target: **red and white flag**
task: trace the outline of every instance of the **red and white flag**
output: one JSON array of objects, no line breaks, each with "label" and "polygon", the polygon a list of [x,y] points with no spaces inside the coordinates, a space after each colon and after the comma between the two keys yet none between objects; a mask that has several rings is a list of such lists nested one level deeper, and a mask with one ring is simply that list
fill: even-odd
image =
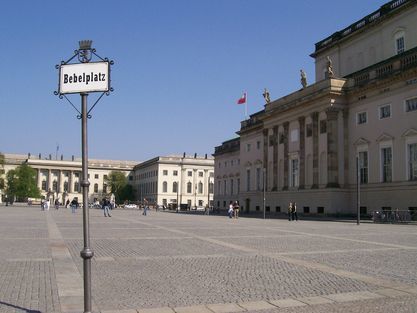
[{"label": "red and white flag", "polygon": [[243,93],[243,95],[238,99],[237,104],[245,104],[246,102],[246,93],[247,92]]}]

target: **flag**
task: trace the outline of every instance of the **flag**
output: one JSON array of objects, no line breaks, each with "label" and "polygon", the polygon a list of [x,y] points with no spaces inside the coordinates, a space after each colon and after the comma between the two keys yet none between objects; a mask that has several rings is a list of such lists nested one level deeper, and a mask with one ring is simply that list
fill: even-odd
[{"label": "flag", "polygon": [[246,93],[247,92],[243,93],[243,95],[238,99],[237,104],[245,104],[246,102]]}]

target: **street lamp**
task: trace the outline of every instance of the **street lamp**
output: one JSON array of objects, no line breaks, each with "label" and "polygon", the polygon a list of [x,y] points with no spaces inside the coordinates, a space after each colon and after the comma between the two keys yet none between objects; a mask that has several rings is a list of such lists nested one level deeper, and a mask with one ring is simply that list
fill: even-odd
[{"label": "street lamp", "polygon": [[263,171],[263,219],[265,219],[266,205],[266,169],[264,166]]},{"label": "street lamp", "polygon": [[357,154],[356,159],[356,165],[357,191],[357,225],[360,225],[360,166],[359,162],[360,162],[359,158],[359,154]]}]

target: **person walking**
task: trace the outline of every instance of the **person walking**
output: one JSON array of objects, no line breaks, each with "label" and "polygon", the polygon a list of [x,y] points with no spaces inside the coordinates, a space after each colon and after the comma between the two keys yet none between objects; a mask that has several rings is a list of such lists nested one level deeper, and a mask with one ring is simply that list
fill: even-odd
[{"label": "person walking", "polygon": [[296,202],[294,202],[292,206],[292,220],[298,221],[298,217],[297,212]]},{"label": "person walking", "polygon": [[144,198],[144,204],[143,215],[146,216],[147,216],[148,206],[148,200],[147,202],[146,198]]},{"label": "person walking", "polygon": [[76,198],[75,198],[71,201],[70,205],[72,210],[72,213],[75,213],[77,208],[78,208],[79,205],[78,202]]},{"label": "person walking", "polygon": [[234,218],[236,218],[236,220],[239,216],[239,211],[240,207],[238,201],[235,201],[233,206]]},{"label": "person walking", "polygon": [[49,199],[47,199],[46,201],[45,199],[44,205],[44,209],[47,211],[49,211],[50,206]]},{"label": "person walking", "polygon": [[104,211],[104,216],[107,217],[111,217],[110,212],[110,201],[105,198],[104,198],[102,203],[102,207]]},{"label": "person walking", "polygon": [[58,210],[59,208],[59,204],[60,204],[58,199],[55,199],[54,206],[55,204],[55,209]]},{"label": "person walking", "polygon": [[292,219],[292,209],[293,205],[292,207],[292,202],[290,202],[288,208],[288,220],[291,221]]},{"label": "person walking", "polygon": [[229,218],[232,218],[234,214],[234,210],[233,201],[230,201],[229,205],[228,214]]}]

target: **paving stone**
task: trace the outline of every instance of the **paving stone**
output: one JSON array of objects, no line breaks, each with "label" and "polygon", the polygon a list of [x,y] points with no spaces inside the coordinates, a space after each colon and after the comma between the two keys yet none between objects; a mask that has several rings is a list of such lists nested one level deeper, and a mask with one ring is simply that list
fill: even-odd
[{"label": "paving stone", "polygon": [[163,307],[161,308],[148,308],[140,309],[139,308],[138,313],[175,313],[175,311],[171,308],[167,307]]},{"label": "paving stone", "polygon": [[275,306],[265,301],[252,301],[250,302],[246,302],[238,303],[239,305],[247,310],[263,310],[276,308]]},{"label": "paving stone", "polygon": [[206,307],[201,305],[197,305],[199,306],[180,307],[173,308],[176,313],[214,313]]},{"label": "paving stone", "polygon": [[224,313],[241,312],[245,312],[246,310],[240,306],[234,303],[227,303],[223,304],[210,304],[206,306],[211,310],[216,313]]}]

